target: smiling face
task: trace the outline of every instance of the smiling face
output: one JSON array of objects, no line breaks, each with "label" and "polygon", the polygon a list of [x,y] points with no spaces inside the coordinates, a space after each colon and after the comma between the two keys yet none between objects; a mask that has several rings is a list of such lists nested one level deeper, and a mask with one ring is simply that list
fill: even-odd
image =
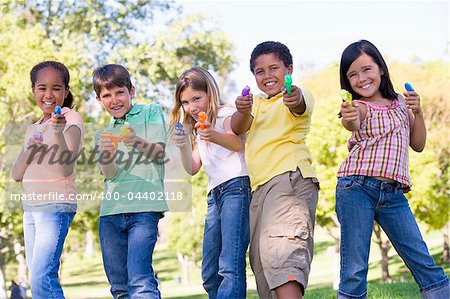
[{"label": "smiling face", "polygon": [[268,54],[263,54],[257,57],[255,60],[254,74],[258,88],[262,91],[268,94],[269,97],[272,97],[280,92],[284,85],[284,79],[287,73],[292,74],[292,64],[286,67],[283,61],[277,57],[273,52]]},{"label": "smiling face", "polygon": [[198,120],[198,114],[202,111],[206,113],[207,111],[209,101],[208,96],[206,92],[200,90],[196,90],[189,86],[183,90],[180,94],[180,100],[183,108],[186,113],[190,115],[196,120]]},{"label": "smiling face", "polygon": [[381,76],[383,73],[373,59],[373,58],[365,53],[362,53],[357,59],[353,61],[348,70],[346,75],[351,87],[353,91],[365,98],[369,100],[374,100],[378,98],[382,98],[380,90],[381,80]]},{"label": "smiling face", "polygon": [[67,95],[69,91],[64,82],[60,72],[52,67],[45,67],[38,72],[34,85],[32,88],[33,93],[37,106],[43,111],[44,115],[44,120],[49,118],[52,114],[56,106],[63,106],[64,100]]},{"label": "smiling face", "polygon": [[114,86],[111,88],[102,87],[99,94],[96,98],[110,115],[117,119],[122,118],[131,110],[132,106],[132,99],[134,98],[134,94],[135,90],[133,85],[130,90],[125,86],[122,87]]}]

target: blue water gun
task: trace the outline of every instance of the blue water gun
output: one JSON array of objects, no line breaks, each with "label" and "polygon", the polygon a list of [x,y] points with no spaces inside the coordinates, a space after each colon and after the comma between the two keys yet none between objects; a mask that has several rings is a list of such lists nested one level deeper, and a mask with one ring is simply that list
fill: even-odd
[{"label": "blue water gun", "polygon": [[404,85],[406,90],[410,92],[414,92],[415,91],[411,84],[407,82],[406,81]]}]

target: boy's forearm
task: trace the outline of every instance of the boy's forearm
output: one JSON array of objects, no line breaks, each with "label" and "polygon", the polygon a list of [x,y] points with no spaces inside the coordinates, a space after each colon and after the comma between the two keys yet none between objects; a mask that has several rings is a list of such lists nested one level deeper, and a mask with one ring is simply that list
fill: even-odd
[{"label": "boy's forearm", "polygon": [[140,152],[145,155],[146,159],[152,160],[158,157],[159,158],[164,156],[165,147],[163,144],[159,143],[153,143],[143,139],[137,136],[137,140],[135,148]]},{"label": "boy's forearm", "polygon": [[299,104],[295,107],[291,108],[288,109],[295,115],[299,115],[298,116],[302,115],[305,111],[306,110],[306,106],[303,95],[302,96],[302,97]]},{"label": "boy's forearm", "polygon": [[111,163],[101,164],[101,168],[102,172],[106,179],[110,179],[114,178],[117,174],[118,170],[117,164],[114,162],[109,162]]},{"label": "boy's forearm", "polygon": [[240,135],[246,132],[250,129],[253,120],[253,116],[250,114],[245,114],[238,111],[236,111],[233,115],[231,119],[231,127],[233,131],[236,135]]}]

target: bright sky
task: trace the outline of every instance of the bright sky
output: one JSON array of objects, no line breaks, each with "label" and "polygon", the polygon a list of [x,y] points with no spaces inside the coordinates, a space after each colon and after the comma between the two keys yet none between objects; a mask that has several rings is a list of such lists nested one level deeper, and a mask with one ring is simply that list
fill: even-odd
[{"label": "bright sky", "polygon": [[277,1],[185,1],[178,1],[184,8],[184,14],[200,12],[213,18],[224,32],[228,34],[235,46],[235,54],[240,64],[230,77],[237,81],[237,87],[248,85],[254,90],[256,85],[248,67],[250,54],[253,49],[258,43],[268,40],[280,41],[290,48],[294,61],[294,81],[300,80],[306,72],[320,69],[340,60],[341,53],[349,44],[360,39],[366,39],[375,44],[385,57],[395,60],[410,61],[414,56],[423,60],[436,59],[449,59],[449,1]]}]

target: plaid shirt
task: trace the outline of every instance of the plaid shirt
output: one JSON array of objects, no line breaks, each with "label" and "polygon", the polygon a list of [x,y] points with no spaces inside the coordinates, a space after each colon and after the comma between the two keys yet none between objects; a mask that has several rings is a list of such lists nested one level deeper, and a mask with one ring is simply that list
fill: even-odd
[{"label": "plaid shirt", "polygon": [[410,190],[410,182],[408,164],[408,156],[410,137],[410,132],[408,112],[405,102],[403,101],[394,100],[390,105],[377,106],[367,102],[356,101],[367,106],[367,114],[364,120],[361,124],[361,128],[353,133],[348,142],[349,153],[339,169],[337,176],[342,177],[352,175],[361,175],[375,177],[385,177],[396,181],[402,184],[406,190]]}]

